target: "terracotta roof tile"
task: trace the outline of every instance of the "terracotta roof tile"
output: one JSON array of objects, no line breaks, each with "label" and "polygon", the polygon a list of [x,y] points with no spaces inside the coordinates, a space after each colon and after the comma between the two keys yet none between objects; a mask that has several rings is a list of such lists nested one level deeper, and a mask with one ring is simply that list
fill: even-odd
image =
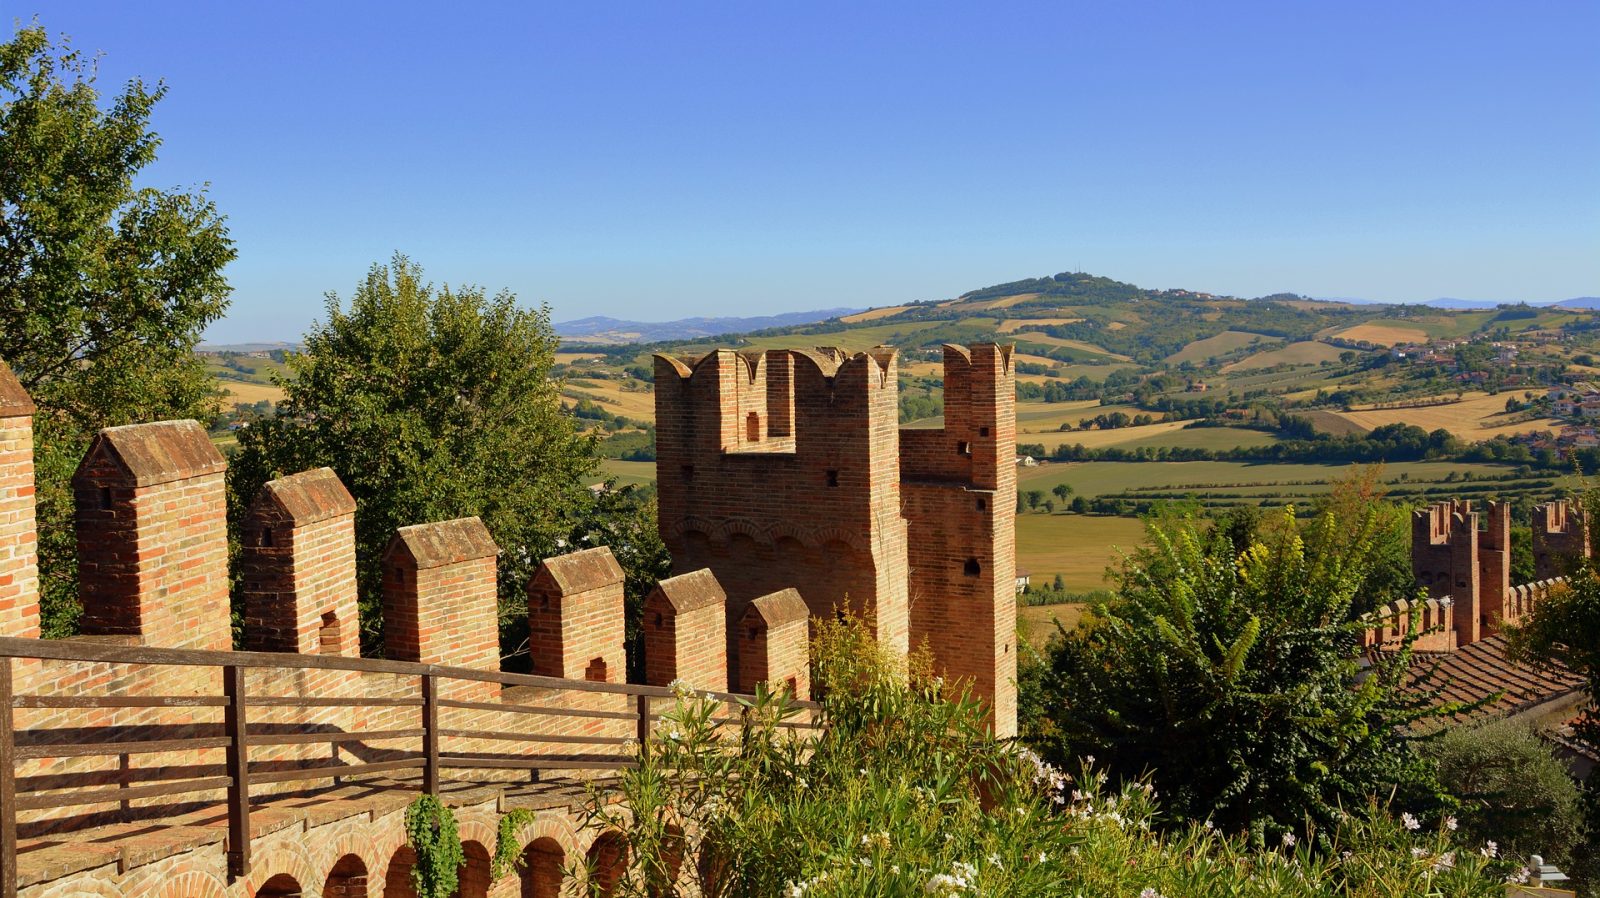
[{"label": "terracotta roof tile", "polygon": [[499,550],[484,524],[476,516],[454,520],[402,527],[398,529],[385,554],[386,558],[398,551],[406,551],[420,570],[498,555]]},{"label": "terracotta roof tile", "polygon": [[1564,667],[1538,668],[1511,661],[1506,655],[1506,642],[1502,635],[1494,635],[1451,652],[1419,655],[1413,666],[1412,684],[1426,675],[1429,668],[1437,666],[1429,686],[1442,689],[1441,700],[1469,702],[1485,699],[1499,692],[1500,696],[1479,709],[1462,716],[1467,719],[1508,716],[1529,707],[1574,693],[1584,685],[1582,678]]},{"label": "terracotta roof tile", "polygon": [[624,579],[624,573],[609,548],[603,546],[544,559],[535,575],[535,582],[548,577],[561,595],[572,595],[616,584]]}]

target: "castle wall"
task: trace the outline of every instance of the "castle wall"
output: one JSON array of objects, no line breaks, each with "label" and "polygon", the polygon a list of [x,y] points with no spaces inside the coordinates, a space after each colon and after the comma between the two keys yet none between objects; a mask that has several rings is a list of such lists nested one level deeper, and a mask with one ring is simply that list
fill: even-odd
[{"label": "castle wall", "polygon": [[32,420],[35,409],[33,402],[6,364],[0,360],[0,636],[31,638],[39,635],[38,579]]},{"label": "castle wall", "polygon": [[1568,498],[1535,506],[1532,518],[1532,545],[1537,579],[1546,580],[1565,576],[1573,559],[1590,557],[1590,545],[1586,515],[1582,505]]},{"label": "castle wall", "polygon": [[80,592],[83,606],[82,630],[85,634],[130,636],[149,645],[226,651],[233,646],[228,591],[228,547],[225,506],[225,463],[199,424],[188,420],[109,428],[99,432],[73,478],[77,524]]},{"label": "castle wall", "polygon": [[848,356],[836,350],[783,350],[749,355],[722,350],[693,361],[656,357],[657,465],[661,532],[679,574],[708,567],[729,592],[729,618],[737,621],[751,599],[788,587],[798,588],[813,615],[829,615],[842,606],[865,614],[882,642],[901,651],[907,647],[905,525],[899,505],[897,370],[894,350],[880,349]]},{"label": "castle wall", "polygon": [[252,650],[358,657],[360,653],[354,517],[356,502],[330,468],[320,468],[265,483],[243,523],[240,562],[241,591],[245,602],[245,648]]},{"label": "castle wall", "polygon": [[1432,598],[1451,597],[1455,602],[1453,618],[1458,644],[1465,645],[1478,641],[1481,634],[1479,599],[1479,554],[1477,516],[1466,499],[1435,503],[1412,514],[1412,564],[1415,577]]},{"label": "castle wall", "polygon": [[945,350],[945,427],[938,430],[901,430],[902,502],[908,524],[908,558],[912,596],[910,620],[912,646],[927,645],[944,677],[967,684],[990,705],[997,734],[1014,735],[1016,726],[1015,467],[1015,387],[1008,349],[985,343],[967,350],[949,345]]}]

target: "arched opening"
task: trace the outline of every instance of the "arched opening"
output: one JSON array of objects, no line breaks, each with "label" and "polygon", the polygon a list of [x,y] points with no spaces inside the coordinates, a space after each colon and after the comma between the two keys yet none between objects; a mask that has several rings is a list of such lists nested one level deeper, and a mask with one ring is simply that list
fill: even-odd
[{"label": "arched opening", "polygon": [[255,892],[257,898],[300,898],[302,891],[299,883],[289,874],[277,874],[265,882],[260,889]]},{"label": "arched opening", "polygon": [[521,898],[559,898],[563,881],[565,857],[561,846],[554,839],[543,837],[529,844],[523,853],[522,881]]},{"label": "arched opening", "polygon": [[675,826],[669,826],[662,848],[660,874],[664,881],[652,884],[651,893],[659,896],[674,895],[678,893],[675,887],[683,865],[686,846],[682,830]]},{"label": "arched opening", "polygon": [[387,869],[384,886],[383,898],[417,898],[411,880],[411,872],[416,862],[416,857],[410,846],[400,846],[393,855]]},{"label": "arched opening", "polygon": [[586,857],[588,872],[589,894],[608,898],[616,894],[617,887],[625,870],[626,858],[626,846],[620,833],[608,832],[597,838],[589,850]]},{"label": "arched opening", "polygon": [[482,844],[476,841],[467,840],[462,843],[465,864],[459,872],[457,898],[487,898],[492,883],[490,854]]},{"label": "arched opening", "polygon": [[368,890],[367,883],[368,871],[365,863],[358,855],[348,854],[340,858],[329,873],[322,890],[323,898],[368,898]]},{"label": "arched opening", "polygon": [[754,412],[749,412],[746,418],[746,438],[748,442],[759,442],[761,438],[761,426],[759,413]]}]

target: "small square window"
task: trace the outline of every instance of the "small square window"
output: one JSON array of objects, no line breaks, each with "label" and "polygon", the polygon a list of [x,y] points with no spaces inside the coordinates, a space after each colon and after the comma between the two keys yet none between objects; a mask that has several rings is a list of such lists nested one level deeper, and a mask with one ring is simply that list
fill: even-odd
[{"label": "small square window", "polygon": [[828,487],[839,487],[839,471],[836,469],[828,469],[826,472],[826,483]]},{"label": "small square window", "polygon": [[693,465],[683,465],[681,468],[681,476],[684,481],[692,481],[694,478],[695,470]]},{"label": "small square window", "polygon": [[965,456],[970,456],[972,453],[970,442],[964,441],[959,441],[957,447],[958,454]]},{"label": "small square window", "polygon": [[986,426],[979,428],[979,437],[988,437],[990,434],[990,428]]},{"label": "small square window", "polygon": [[986,499],[980,497],[976,499],[976,507],[979,512],[987,510],[987,504]]}]

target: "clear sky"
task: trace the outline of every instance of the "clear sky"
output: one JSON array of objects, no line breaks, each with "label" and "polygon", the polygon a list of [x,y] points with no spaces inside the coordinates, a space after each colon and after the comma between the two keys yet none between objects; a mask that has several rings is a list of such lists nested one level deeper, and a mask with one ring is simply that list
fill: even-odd
[{"label": "clear sky", "polygon": [[1169,2],[1002,4],[878,3],[423,3],[10,0],[5,12],[70,35],[79,49],[102,51],[103,88],[137,75],[170,85],[154,124],[166,141],[151,184],[209,185],[238,242],[233,310],[207,334],[214,341],[295,339],[320,311],[325,290],[347,294],[369,265],[403,250],[438,280],[511,289],[526,303],[549,302],[558,321],[595,314],[650,320],[932,300],[1003,281],[1078,269],[1156,288],[1179,287],[1250,296],[1276,292],[1403,301],[1442,297],[1540,300],[1600,294],[1600,2]]}]

